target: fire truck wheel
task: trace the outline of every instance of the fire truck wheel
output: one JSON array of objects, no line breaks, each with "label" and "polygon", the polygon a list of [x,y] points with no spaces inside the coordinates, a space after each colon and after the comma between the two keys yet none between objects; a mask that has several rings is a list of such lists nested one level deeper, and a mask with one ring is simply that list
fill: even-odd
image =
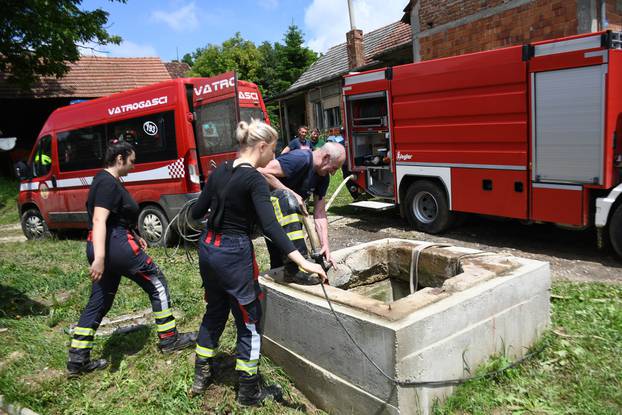
[{"label": "fire truck wheel", "polygon": [[30,240],[36,240],[51,238],[51,233],[44,219],[38,209],[32,208],[24,212],[21,218],[21,224],[24,235]]},{"label": "fire truck wheel", "polygon": [[405,202],[405,216],[409,223],[417,230],[432,234],[437,234],[442,232],[449,228],[452,223],[453,218],[453,214],[449,211],[447,199],[444,191],[436,184],[430,181],[424,180],[413,182],[406,193]]},{"label": "fire truck wheel", "polygon": [[610,241],[612,246],[614,250],[618,256],[622,257],[622,204],[618,205],[611,218],[608,229]]},{"label": "fire truck wheel", "polygon": [[169,230],[166,242],[164,239],[165,233],[168,226],[169,222],[164,212],[158,207],[152,205],[148,205],[141,210],[138,220],[138,230],[142,238],[144,238],[149,246],[168,246],[173,241],[173,234],[172,230]]}]

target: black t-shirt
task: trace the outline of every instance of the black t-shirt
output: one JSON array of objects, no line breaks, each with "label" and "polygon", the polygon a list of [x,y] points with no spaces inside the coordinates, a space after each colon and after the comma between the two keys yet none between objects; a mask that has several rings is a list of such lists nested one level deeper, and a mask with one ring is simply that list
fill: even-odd
[{"label": "black t-shirt", "polygon": [[231,162],[226,162],[217,168],[210,176],[197,202],[190,213],[194,219],[199,219],[206,215],[216,194],[217,188],[223,194],[222,190],[226,185],[225,200],[220,232],[226,234],[250,235],[255,223],[259,224],[265,235],[270,238],[277,247],[285,254],[293,252],[295,248],[277,221],[270,198],[270,193],[268,184],[264,177],[254,168],[248,165],[237,166],[231,174]]},{"label": "black t-shirt", "polygon": [[121,183],[105,169],[95,175],[89,190],[86,206],[89,222],[89,231],[93,226],[93,216],[95,207],[101,207],[110,211],[106,224],[108,228],[120,226],[130,229],[136,226],[138,216],[139,206]]}]

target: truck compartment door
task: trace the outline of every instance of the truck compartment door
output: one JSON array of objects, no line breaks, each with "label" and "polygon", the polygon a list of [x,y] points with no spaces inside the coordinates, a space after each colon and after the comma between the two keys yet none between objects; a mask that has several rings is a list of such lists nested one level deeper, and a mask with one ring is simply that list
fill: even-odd
[{"label": "truck compartment door", "polygon": [[534,73],[532,77],[532,141],[533,161],[532,178],[534,182],[575,183],[602,184],[605,104],[604,96],[607,65],[590,66]]}]

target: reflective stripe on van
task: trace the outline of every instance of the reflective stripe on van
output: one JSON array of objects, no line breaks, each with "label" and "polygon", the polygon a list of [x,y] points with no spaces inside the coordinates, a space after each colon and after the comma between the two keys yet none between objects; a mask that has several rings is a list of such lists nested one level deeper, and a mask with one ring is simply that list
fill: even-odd
[{"label": "reflective stripe on van", "polygon": [[[158,168],[137,172],[131,172],[125,177],[120,178],[123,183],[146,181],[160,180],[181,179],[185,177],[184,158],[180,158],[174,162]],[[62,188],[90,186],[94,176],[81,177],[62,179],[56,179],[56,188]],[[39,189],[39,182],[25,183],[20,184],[20,191],[35,191]],[[52,187],[52,182],[48,180],[44,182],[50,187]]]}]

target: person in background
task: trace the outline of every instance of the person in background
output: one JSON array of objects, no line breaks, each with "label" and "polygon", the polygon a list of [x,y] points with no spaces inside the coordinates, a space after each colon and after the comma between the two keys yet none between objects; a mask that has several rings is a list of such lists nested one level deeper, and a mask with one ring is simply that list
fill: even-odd
[{"label": "person in background", "polygon": [[280,154],[285,154],[293,150],[300,149],[304,149],[311,150],[310,144],[306,137],[308,133],[308,127],[303,125],[298,128],[297,136],[292,139],[289,143],[283,150]]},{"label": "person in background", "polygon": [[319,129],[315,128],[311,131],[310,138],[310,145],[312,150],[315,150],[320,148],[324,145],[326,141],[321,137]]},{"label": "person in background", "polygon": [[243,121],[238,124],[236,134],[240,147],[238,158],[232,162],[224,162],[211,175],[191,213],[192,218],[196,220],[204,217],[209,212],[208,225],[201,237],[199,245],[199,265],[207,302],[206,312],[201,323],[196,347],[195,376],[191,391],[193,395],[203,393],[209,384],[216,369],[214,359],[218,345],[230,311],[234,316],[237,332],[236,369],[239,373],[238,403],[245,406],[258,404],[268,397],[279,399],[282,394],[275,385],[261,387],[258,372],[261,341],[261,301],[262,294],[258,281],[258,268],[255,258],[251,236],[255,223],[259,224],[265,235],[271,239],[276,249],[306,271],[326,280],[326,275],[321,266],[305,259],[296,249],[278,223],[272,205],[268,183],[257,169],[266,166],[273,158],[278,134],[272,127],[258,120],[254,120],[249,124]]},{"label": "person in background", "polygon": [[[344,130],[343,128],[338,129],[340,130],[335,129],[331,131],[331,133],[332,134],[327,137],[326,141],[329,142],[334,142],[338,144],[345,145],[343,136]],[[333,135],[332,133],[333,131],[334,133]]]},{"label": "person in background", "polygon": [[157,265],[145,252],[147,245],[144,239],[137,237],[134,231],[138,216],[139,206],[122,184],[120,178],[127,175],[133,169],[136,157],[132,144],[114,139],[107,148],[104,160],[105,168],[95,175],[89,190],[86,205],[89,227],[86,249],[87,258],[90,264],[89,272],[92,282],[90,298],[75,327],[68,355],[67,371],[70,378],[95,370],[104,368],[109,364],[105,359],[91,360],[90,355],[94,342],[94,335],[101,322],[112,306],[122,275],[137,283],[149,296],[157,329],[160,351],[168,353],[195,345],[196,333],[178,333],[166,279]]}]

